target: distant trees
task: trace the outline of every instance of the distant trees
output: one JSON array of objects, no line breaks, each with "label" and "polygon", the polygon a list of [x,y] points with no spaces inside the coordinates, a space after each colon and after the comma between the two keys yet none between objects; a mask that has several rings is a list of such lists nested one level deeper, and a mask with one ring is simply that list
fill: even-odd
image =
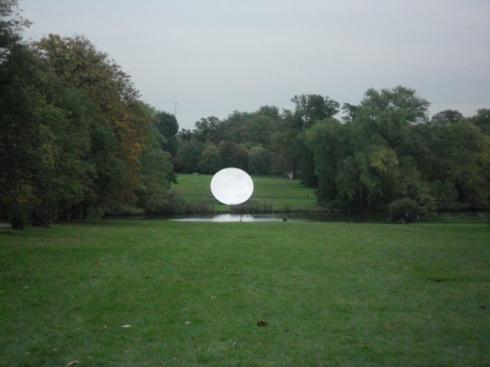
[{"label": "distant trees", "polygon": [[[351,177],[355,170],[353,158],[343,160],[352,149],[351,145],[352,144],[353,132],[349,126],[341,124],[337,119],[329,118],[316,124],[306,132],[306,146],[312,154],[315,172],[318,177],[319,188],[317,193],[320,201],[333,200],[338,196],[343,195],[345,200],[358,200],[353,186],[355,177]],[[342,185],[338,185],[341,181],[345,181]]]},{"label": "distant trees", "polygon": [[220,170],[223,166],[219,150],[214,144],[209,143],[204,146],[199,162],[198,166],[199,172],[209,174],[213,174]]},{"label": "distant trees", "polygon": [[318,123],[307,132],[307,146],[313,152],[315,171],[319,178],[318,193],[319,199],[339,206],[361,209],[383,209],[393,200],[408,198],[425,208],[481,208],[488,207],[490,196],[488,176],[489,167],[489,139],[456,111],[443,111],[431,120],[432,124],[426,124],[428,102],[416,95],[414,91],[400,86],[390,90],[369,90],[351,118],[344,123],[334,120],[326,120]]},{"label": "distant trees", "polygon": [[476,115],[471,118],[470,119],[471,122],[480,129],[480,131],[488,136],[489,134],[490,136],[490,109],[479,109]]},{"label": "distant trees", "polygon": [[454,110],[444,110],[433,115],[430,122],[433,123],[439,123],[437,124],[446,123],[454,123],[459,121],[463,119],[463,115],[458,111]]},{"label": "distant trees", "polygon": [[339,103],[329,98],[318,95],[311,94],[307,95],[294,96],[291,101],[295,104],[295,108],[292,121],[294,127],[299,131],[309,128],[317,121],[332,117],[339,112]]},{"label": "distant trees", "polygon": [[220,154],[221,163],[223,167],[235,167],[247,170],[248,158],[248,153],[246,149],[240,145],[236,143],[229,141],[222,141],[218,146],[219,156]]},{"label": "distant trees", "polygon": [[164,151],[168,151],[173,157],[177,154],[178,146],[176,134],[177,135],[179,128],[177,120],[175,116],[163,111],[156,113],[154,117],[154,127],[157,129],[160,136],[159,141],[160,146]]},{"label": "distant trees", "polygon": [[272,153],[268,150],[260,146],[254,146],[250,148],[248,155],[248,169],[250,173],[258,175],[264,175],[270,173],[270,169],[272,157]]},{"label": "distant trees", "polygon": [[179,142],[179,146],[176,161],[176,171],[184,173],[190,173],[199,172],[199,164],[201,156],[203,149],[203,143],[194,137],[192,137],[187,140],[181,139]]},{"label": "distant trees", "polygon": [[217,118],[213,116],[206,118],[202,118],[196,122],[195,126],[194,133],[195,138],[202,142],[207,141],[216,144],[220,142],[223,139],[225,132],[221,127],[220,129],[221,121]]},{"label": "distant trees", "polygon": [[309,129],[318,121],[333,117],[339,110],[339,103],[327,97],[312,94],[308,95],[293,96],[292,101],[295,105],[295,110],[291,112],[286,111],[285,116],[285,129],[290,132],[287,134],[288,140],[283,148],[290,150],[285,154],[290,156],[291,160],[294,164],[292,172],[294,176],[298,176],[303,184],[307,186],[314,187],[318,184],[318,178],[314,169],[313,157],[311,151],[306,145],[306,131]]},{"label": "distant trees", "polygon": [[[474,117],[466,118],[456,110],[441,111],[429,119],[427,111],[429,103],[409,88],[399,86],[392,89],[369,89],[358,106],[346,103],[342,105],[343,120],[335,118],[340,111],[340,104],[331,98],[318,95],[301,95],[293,97],[294,109],[280,112],[276,107],[266,106],[253,113],[235,112],[222,121],[214,117],[199,120],[194,130],[180,133],[179,159],[190,162],[184,171],[210,173],[227,166],[246,168],[253,174],[272,174],[298,177],[306,185],[316,187],[318,199],[324,205],[363,210],[387,209],[390,203],[416,203],[422,210],[443,209],[488,208],[490,204],[489,109],[480,109]],[[192,156],[188,154],[189,145],[194,147]]]},{"label": "distant trees", "polygon": [[459,122],[431,127],[424,126],[418,127],[419,137],[422,141],[427,153],[418,155],[418,161],[423,176],[431,187],[431,193],[438,202],[440,207],[448,208],[459,207],[485,207],[489,205],[490,185],[489,175],[490,169],[490,141],[488,136],[484,134],[474,125],[470,121],[460,120]]}]

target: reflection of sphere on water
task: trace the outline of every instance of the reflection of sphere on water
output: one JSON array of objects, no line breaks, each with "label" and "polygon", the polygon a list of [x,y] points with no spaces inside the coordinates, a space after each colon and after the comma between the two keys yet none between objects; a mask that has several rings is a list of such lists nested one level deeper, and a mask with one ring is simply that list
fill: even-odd
[{"label": "reflection of sphere on water", "polygon": [[213,177],[210,185],[213,196],[220,202],[227,205],[237,205],[246,202],[252,195],[254,188],[253,179],[244,171],[237,168],[225,168],[216,173]]}]

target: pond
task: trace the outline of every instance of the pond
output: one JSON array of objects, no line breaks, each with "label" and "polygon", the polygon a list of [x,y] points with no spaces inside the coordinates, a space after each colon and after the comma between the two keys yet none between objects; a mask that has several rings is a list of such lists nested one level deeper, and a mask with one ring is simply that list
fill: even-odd
[{"label": "pond", "polygon": [[276,215],[268,215],[238,214],[219,214],[217,215],[201,215],[189,216],[172,218],[170,219],[176,221],[189,222],[278,222],[283,221],[283,217]]},{"label": "pond", "polygon": [[[300,213],[285,213],[263,214],[236,214],[194,215],[178,216],[167,219],[174,221],[187,222],[219,222],[223,223],[230,222],[354,222],[359,223],[363,222],[374,223],[384,223],[388,222],[388,218],[387,213],[383,212],[368,213],[364,212],[337,212],[333,213],[325,212],[304,212]],[[490,212],[442,212],[440,213],[433,213],[428,216],[421,219],[421,222],[439,222],[443,223],[458,222],[478,222],[490,220]]]},{"label": "pond", "polygon": [[285,213],[263,214],[227,214],[205,215],[195,215],[179,216],[169,219],[174,221],[189,222],[275,222],[330,222],[334,221],[341,222],[386,222],[386,215],[383,213],[368,214],[364,213],[341,213],[313,212],[303,212],[301,213]]}]

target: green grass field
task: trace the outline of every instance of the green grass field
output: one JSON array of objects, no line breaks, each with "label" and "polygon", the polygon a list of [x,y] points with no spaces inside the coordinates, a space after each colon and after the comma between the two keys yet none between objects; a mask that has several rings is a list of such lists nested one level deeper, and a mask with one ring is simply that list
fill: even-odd
[{"label": "green grass field", "polygon": [[[490,365],[490,240],[488,224],[426,224],[404,225],[330,223],[187,223],[151,220],[123,220],[53,226],[49,229],[28,229],[22,233],[0,228],[0,366],[64,366],[75,359],[82,366],[485,366]],[[258,320],[266,320],[267,326],[257,327]]]},{"label": "green grass field", "polygon": [[[323,209],[316,204],[316,197],[313,189],[304,187],[296,180],[289,180],[277,177],[259,176],[253,177],[255,188],[251,201],[259,205],[271,206],[273,210],[277,212],[292,211],[317,211]],[[230,210],[228,206],[222,205],[213,198],[209,187],[212,175],[199,175],[179,174],[177,179],[178,183],[174,186],[176,190],[187,203],[192,204],[206,203],[214,206],[215,212],[226,212]]]}]

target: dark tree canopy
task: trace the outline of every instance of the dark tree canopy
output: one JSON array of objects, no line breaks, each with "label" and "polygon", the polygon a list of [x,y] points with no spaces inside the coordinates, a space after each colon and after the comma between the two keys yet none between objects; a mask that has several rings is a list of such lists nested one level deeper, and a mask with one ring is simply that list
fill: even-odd
[{"label": "dark tree canopy", "polygon": [[487,135],[490,135],[490,109],[479,109],[476,115],[470,119],[481,131]]},{"label": "dark tree canopy", "polygon": [[[2,59],[0,64],[0,155],[5,158],[0,164],[0,215],[9,218],[13,227],[20,228],[26,223],[47,226],[57,220],[81,219],[87,217],[89,207],[106,210],[126,205],[138,205],[146,211],[165,206],[173,176],[173,166],[167,148],[158,144],[160,136],[151,123],[160,115],[141,101],[127,74],[104,53],[97,50],[87,39],[80,37],[73,38],[50,35],[33,45],[21,43],[20,28],[27,23],[15,14],[16,1],[4,1],[0,1],[0,50]],[[177,132],[176,121],[172,121],[170,132]]]},{"label": "dark tree canopy", "polygon": [[172,156],[176,155],[178,149],[178,145],[176,136],[178,132],[179,126],[177,120],[175,116],[163,111],[155,113],[154,124],[162,138],[160,141],[161,148],[166,151],[170,152]]},{"label": "dark tree canopy", "polygon": [[463,119],[463,115],[458,111],[454,110],[445,110],[440,112],[439,112],[432,116],[431,123],[440,123],[438,124],[447,123],[454,123],[459,121]]},{"label": "dark tree canopy", "polygon": [[340,104],[330,98],[319,95],[300,95],[293,98],[294,110],[281,110],[267,105],[252,113],[235,111],[225,119],[209,118],[200,120],[193,131],[180,132],[182,147],[194,139],[205,145],[200,154],[196,148],[191,161],[196,161],[199,154],[199,164],[191,169],[210,174],[218,167],[232,166],[247,167],[252,174],[273,174],[300,178],[304,185],[316,187],[319,201],[325,205],[343,208],[368,210],[387,209],[390,203],[404,198],[426,210],[439,209],[489,208],[489,174],[490,170],[488,129],[490,118],[489,109],[481,109],[474,117],[466,118],[454,110],[442,111],[429,120],[427,113],[429,102],[417,95],[413,89],[399,86],[392,89],[368,90],[359,105],[343,103],[343,122],[336,119]]}]

